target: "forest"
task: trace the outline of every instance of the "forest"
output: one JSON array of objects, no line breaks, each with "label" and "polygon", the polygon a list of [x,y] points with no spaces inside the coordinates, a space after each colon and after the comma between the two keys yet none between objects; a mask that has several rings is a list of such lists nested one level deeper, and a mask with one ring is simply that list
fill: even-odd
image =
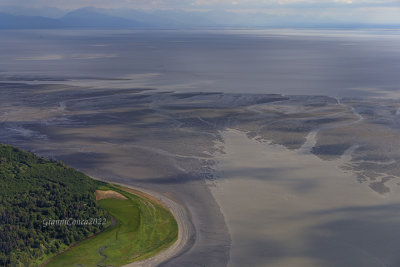
[{"label": "forest", "polygon": [[[67,166],[60,161],[50,160],[8,145],[0,144],[0,266],[36,266],[48,258],[58,253],[76,242],[101,231],[105,226],[104,222],[110,218],[106,211],[97,204],[94,193],[103,183],[92,179],[84,174]],[[81,225],[49,224],[49,220],[71,220],[98,222]]]}]

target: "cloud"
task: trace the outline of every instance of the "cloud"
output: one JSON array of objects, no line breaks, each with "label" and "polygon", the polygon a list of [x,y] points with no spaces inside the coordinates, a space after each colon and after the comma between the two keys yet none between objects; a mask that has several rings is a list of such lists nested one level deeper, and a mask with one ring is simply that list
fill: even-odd
[{"label": "cloud", "polygon": [[319,6],[324,5],[335,6],[346,4],[361,6],[385,6],[389,5],[400,6],[400,0],[112,0],[114,1],[106,0],[30,0],[1,0],[0,5],[7,6],[7,5],[29,7],[55,7],[63,9],[73,9],[90,6],[101,8],[122,8],[145,9],[164,9],[187,8],[195,6],[224,7],[228,8],[232,6],[238,6],[250,8],[260,6],[268,7],[275,6]]},{"label": "cloud", "polygon": [[192,2],[192,0],[112,0],[114,1],[106,0],[67,0],[69,1],[61,0],[1,0],[0,5],[5,6],[19,6],[35,8],[44,7],[54,7],[62,9],[75,9],[85,7],[108,8],[121,8],[144,9],[153,9],[176,8],[180,7],[189,6]]},{"label": "cloud", "polygon": [[351,4],[354,2],[351,0],[335,0],[336,3],[342,3]]}]

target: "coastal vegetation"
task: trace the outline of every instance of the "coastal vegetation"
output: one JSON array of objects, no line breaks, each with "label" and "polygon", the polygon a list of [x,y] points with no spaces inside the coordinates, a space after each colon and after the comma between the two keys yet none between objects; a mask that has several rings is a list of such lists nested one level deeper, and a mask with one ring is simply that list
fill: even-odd
[{"label": "coastal vegetation", "polygon": [[25,266],[36,265],[48,257],[64,249],[77,241],[81,240],[102,230],[104,226],[102,223],[82,226],[71,226],[64,224],[54,226],[48,224],[49,221],[76,219],[84,220],[108,218],[109,216],[106,211],[96,204],[94,192],[103,183],[96,181],[58,161],[49,160],[7,145],[0,145],[0,266]]},{"label": "coastal vegetation", "polygon": [[47,266],[119,266],[148,258],[172,244],[177,239],[178,233],[178,226],[173,216],[168,210],[155,200],[150,199],[142,195],[136,194],[131,194],[132,190],[112,185],[100,187],[104,190],[112,190],[124,196],[126,199],[116,198],[107,198],[97,201],[101,207],[108,211],[115,220],[114,224],[103,232],[94,238],[85,240],[70,250],[52,259]]},{"label": "coastal vegetation", "polygon": [[[0,266],[38,266],[44,262],[49,266],[71,266],[75,264],[82,266],[117,266],[152,256],[175,241],[178,233],[176,221],[170,212],[155,200],[151,200],[139,194],[128,193],[126,189],[94,180],[82,173],[67,166],[61,162],[44,158],[8,145],[0,145]],[[112,191],[122,196],[120,198],[98,197],[99,190]]]}]

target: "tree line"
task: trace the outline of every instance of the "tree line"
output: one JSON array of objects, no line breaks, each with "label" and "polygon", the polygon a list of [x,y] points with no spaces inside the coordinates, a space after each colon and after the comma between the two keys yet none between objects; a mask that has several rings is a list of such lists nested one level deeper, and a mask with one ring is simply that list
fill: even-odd
[{"label": "tree line", "polygon": [[82,220],[88,220],[92,218],[109,218],[108,214],[97,205],[94,192],[103,183],[92,179],[82,173],[71,168],[59,161],[49,160],[11,146],[0,144],[0,266],[29,266],[37,265],[39,259],[57,253],[74,243],[102,230],[104,225],[100,224],[86,225],[47,225],[43,222],[49,219],[56,220],[61,220],[70,218]]}]

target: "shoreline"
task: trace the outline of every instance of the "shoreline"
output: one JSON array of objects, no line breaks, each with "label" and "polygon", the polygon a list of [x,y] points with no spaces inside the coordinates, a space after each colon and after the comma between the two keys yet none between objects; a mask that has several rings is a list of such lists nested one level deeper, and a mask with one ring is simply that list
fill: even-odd
[{"label": "shoreline", "polygon": [[[113,182],[112,184],[118,185],[135,191],[139,195],[153,200],[158,202],[170,211],[174,217],[178,225],[178,239],[170,246],[156,255],[144,260],[127,264],[123,267],[149,267],[158,266],[179,255],[191,247],[192,240],[195,238],[195,230],[188,209],[184,205],[161,193],[156,191],[136,186],[129,185],[121,183]],[[93,179],[108,182],[108,181],[90,176]],[[135,192],[130,192],[134,194]]]},{"label": "shoreline", "polygon": [[[178,256],[190,247],[189,241],[193,238],[194,228],[190,216],[186,207],[161,193],[146,189],[121,183],[111,183],[101,179],[99,179],[89,176],[92,179],[100,181],[104,181],[111,184],[117,185],[122,187],[121,189],[128,192],[151,200],[161,205],[172,213],[178,225],[178,238],[172,245],[161,251],[157,254],[147,259],[130,263],[122,266],[127,267],[150,267],[157,266],[173,258]],[[107,229],[115,225],[115,219],[111,217],[112,221],[111,224],[99,232],[80,241],[51,257],[40,265],[42,267],[47,265],[53,258],[62,254],[81,244],[85,240],[91,239],[96,237]]]}]

